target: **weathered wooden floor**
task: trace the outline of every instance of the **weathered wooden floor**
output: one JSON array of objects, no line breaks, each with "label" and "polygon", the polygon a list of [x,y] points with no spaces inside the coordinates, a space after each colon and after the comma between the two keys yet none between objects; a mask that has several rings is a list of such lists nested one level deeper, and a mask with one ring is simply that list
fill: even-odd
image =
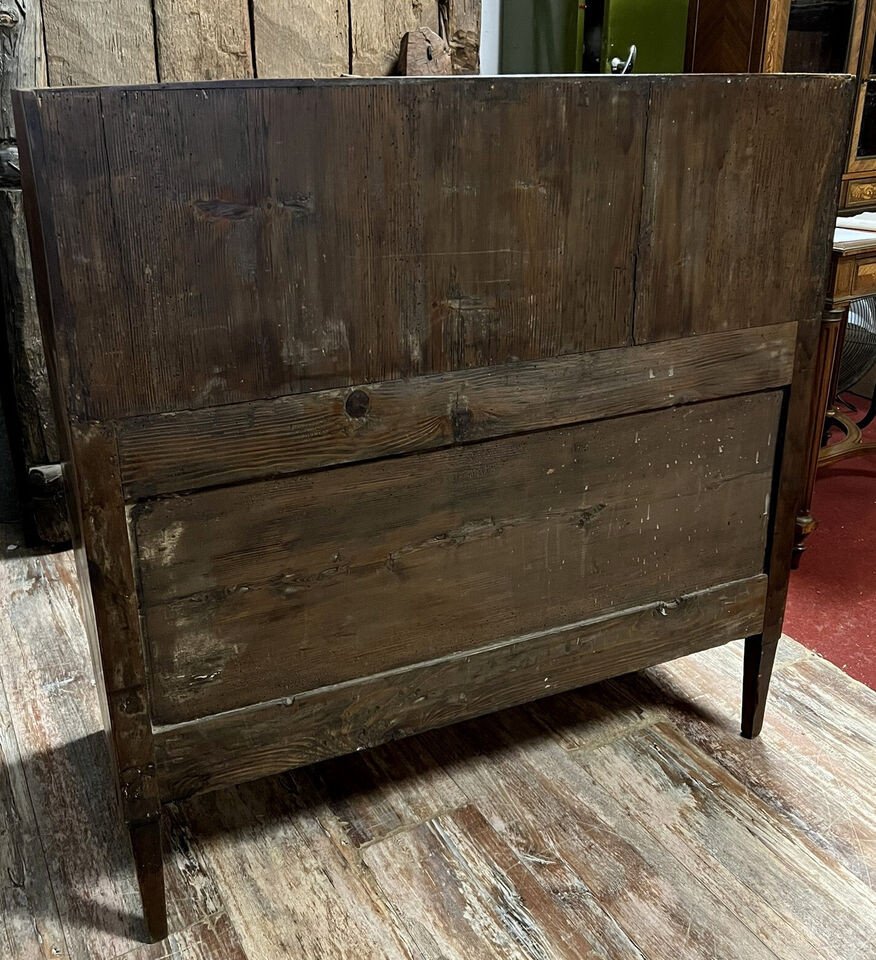
[{"label": "weathered wooden floor", "polygon": [[752,744],[736,734],[741,660],[739,644],[482,720],[188,802],[168,812],[168,880],[172,937],[151,947],[141,943],[140,907],[126,834],[116,817],[92,674],[77,608],[71,556],[28,557],[13,549],[0,558],[0,950],[2,958],[172,958],[233,960],[428,958],[432,960],[495,958],[620,958],[624,960],[876,958],[876,695],[791,641],[784,643],[764,734]]}]

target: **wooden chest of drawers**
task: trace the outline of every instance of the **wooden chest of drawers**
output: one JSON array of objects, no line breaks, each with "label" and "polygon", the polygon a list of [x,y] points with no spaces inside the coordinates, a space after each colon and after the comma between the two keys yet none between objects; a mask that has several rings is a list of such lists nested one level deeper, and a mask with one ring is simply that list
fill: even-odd
[{"label": "wooden chest of drawers", "polygon": [[31,232],[55,393],[63,414],[95,657],[149,919],[156,936],[165,930],[159,835],[160,803],[508,706],[747,635],[743,733],[757,734],[782,619],[809,404],[809,372],[824,290],[850,85],[840,77],[747,76],[293,81],[39,91],[17,97]]}]

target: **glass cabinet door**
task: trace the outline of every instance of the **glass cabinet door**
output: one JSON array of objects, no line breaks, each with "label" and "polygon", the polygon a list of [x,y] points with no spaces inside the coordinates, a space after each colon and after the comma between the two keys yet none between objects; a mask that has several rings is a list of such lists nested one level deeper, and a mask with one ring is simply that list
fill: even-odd
[{"label": "glass cabinet door", "polygon": [[849,170],[853,172],[876,170],[876,43],[876,8],[871,6],[864,38],[858,79],[859,83],[852,135]]},{"label": "glass cabinet door", "polygon": [[850,62],[857,54],[854,43],[857,8],[865,6],[857,0],[791,0],[783,65],[783,72],[843,73],[855,71],[855,64]]}]

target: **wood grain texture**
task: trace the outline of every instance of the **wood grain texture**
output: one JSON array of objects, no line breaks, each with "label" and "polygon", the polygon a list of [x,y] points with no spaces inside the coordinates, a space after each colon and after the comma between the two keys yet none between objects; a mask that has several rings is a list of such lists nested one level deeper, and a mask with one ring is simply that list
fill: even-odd
[{"label": "wood grain texture", "polygon": [[[4,558],[0,566],[0,658],[12,727],[22,758],[12,771],[15,787],[24,782],[35,813],[36,827],[48,867],[49,883],[45,883],[33,862],[24,876],[25,887],[11,889],[13,907],[0,922],[0,938],[5,924],[13,931],[28,923],[32,933],[45,932],[44,950],[56,943],[68,958],[115,957],[135,948],[143,935],[138,891],[127,834],[112,798],[114,777],[80,605],[73,554]],[[192,847],[184,826],[171,813],[168,823],[166,856],[171,929],[182,930],[222,909],[215,887]],[[65,937],[53,936],[52,917],[61,915]],[[175,948],[175,936],[153,955],[157,959]],[[7,874],[3,874],[0,890],[6,891]],[[26,806],[19,811],[24,823]]]},{"label": "wood grain texture", "polygon": [[[51,869],[49,885],[33,876],[32,896],[0,915],[0,945],[4,929],[42,930],[58,915],[71,956],[135,960],[298,960],[302,957],[387,956],[434,960],[439,943],[447,956],[479,957],[478,931],[495,934],[498,956],[588,956],[588,945],[600,960],[637,960],[641,957],[760,957],[817,960],[867,957],[873,939],[876,815],[872,792],[875,693],[791,641],[783,640],[777,657],[770,725],[761,742],[743,741],[736,731],[741,650],[737,643],[425,737],[413,738],[166,808],[172,937],[165,944],[143,945],[125,837],[106,798],[110,776],[69,553],[36,558],[15,555],[0,562],[0,661],[10,697],[0,722],[5,752],[10,730],[21,750],[10,768],[32,797]],[[84,729],[98,734],[85,746],[74,746]],[[21,896],[0,882],[0,896]]]},{"label": "wood grain texture", "polygon": [[[455,782],[480,808],[488,823],[546,886],[563,889],[563,880],[570,872],[595,901],[606,910],[644,957],[677,957],[681,960],[697,960],[723,954],[729,943],[730,955],[748,960],[774,960],[774,954],[751,929],[734,915],[732,905],[692,879],[687,866],[651,836],[644,818],[624,816],[619,799],[590,776],[585,761],[576,764],[559,746],[539,740],[539,729],[522,711],[497,715],[488,729],[452,728],[439,740],[434,732],[425,736],[429,748],[450,765]],[[484,762],[475,766],[465,761],[471,754],[470,736],[484,753]],[[538,808],[538,824],[526,812]]]},{"label": "wood grain texture", "polygon": [[3,686],[0,681],[0,949],[7,960],[49,960],[69,957],[57,906],[52,898],[47,865],[32,800],[29,793],[22,760],[13,724],[13,716]]},{"label": "wood grain texture", "polygon": [[[44,92],[25,101],[40,169],[54,171],[43,204],[53,212],[49,258],[58,265],[53,301],[62,374],[71,416],[106,418],[193,408],[619,346],[629,342],[645,113],[650,80],[606,78],[392,80],[216,86],[205,100],[198,88]],[[76,202],[60,186],[62,175],[89,184]],[[381,147],[370,149],[372,131],[380,130]],[[116,217],[104,199],[109,188]]]},{"label": "wood grain texture", "polygon": [[581,907],[574,912],[561,908],[553,893],[554,885],[542,883],[537,870],[526,863],[488,822],[475,805],[468,805],[388,838],[384,843],[371,846],[363,854],[364,863],[374,874],[384,897],[393,905],[425,956],[462,960],[478,955],[489,942],[491,957],[514,960],[536,957],[554,960],[589,960],[610,957],[642,960],[643,955],[635,944],[596,903],[587,904],[586,894],[572,887],[570,899],[577,894]]},{"label": "wood grain texture", "polygon": [[73,463],[102,462],[101,472],[77,472],[73,478],[78,509],[78,529],[82,542],[79,560],[81,576],[89,588],[86,618],[95,672],[101,679],[105,694],[104,721],[118,770],[118,783],[122,806],[128,821],[154,820],[159,811],[147,689],[135,585],[119,477],[115,437],[111,427],[97,424],[73,429],[71,436]]},{"label": "wood grain texture", "polygon": [[527,634],[559,628],[601,614],[762,572],[773,465],[770,437],[778,434],[780,395],[772,394],[692,406],[442,451],[399,462],[386,461],[252,487],[248,485],[140,505],[133,518],[144,634],[150,662],[153,717],[160,723],[178,722],[391,669]]},{"label": "wood grain texture", "polygon": [[0,309],[6,325],[5,342],[8,348],[20,448],[26,467],[60,462],[60,453],[37,311],[21,192],[14,189],[1,189],[0,194]]},{"label": "wood grain texture", "polygon": [[[806,658],[778,671],[767,732],[770,748],[737,737],[738,695],[733,688],[741,663],[741,650],[735,648],[726,655],[692,659],[683,678],[659,667],[646,678],[630,678],[617,684],[625,698],[665,711],[669,720],[703,753],[716,758],[750,795],[759,798],[844,875],[849,873],[871,890],[876,889],[876,873],[872,868],[876,853],[876,813],[872,805],[868,770],[874,752],[856,736],[843,733],[844,708],[837,723],[824,724],[810,712],[811,700],[803,711],[798,697],[787,692],[783,681],[800,673],[804,683],[827,683],[833,666],[816,658]],[[863,688],[866,699],[858,710],[858,724],[873,711],[874,693]],[[825,805],[823,800],[838,783],[842,783],[842,798]]]},{"label": "wood grain texture", "polygon": [[[690,77],[681,82],[654,81],[647,147],[642,237],[637,260],[636,342],[666,339],[751,324],[813,319],[821,315],[841,162],[840,151],[824,151],[822,143],[843,144],[849,115],[850,83],[839,77],[827,81],[773,75],[754,77]],[[781,106],[785,93],[792,88],[813,107],[811,117]],[[685,163],[672,162],[683,155]]]},{"label": "wood grain texture", "polygon": [[[779,387],[791,381],[797,326],[791,323],[553,359],[420,377],[410,380],[356,385],[346,389],[125,420],[118,426],[121,468],[126,496],[131,499],[272,476],[562,425]],[[345,407],[364,393],[364,411],[352,417]]]},{"label": "wood grain texture", "polygon": [[[745,789],[716,762],[685,741],[672,726],[659,725],[608,747],[602,747],[588,756],[587,771],[628,810],[649,825],[650,832],[697,875],[711,892],[731,904],[739,919],[757,927],[766,945],[782,960],[796,960],[803,951],[866,960],[876,935],[876,919],[870,911],[870,895],[860,885],[850,884],[841,899],[835,896],[836,875],[811,848],[802,850],[800,842],[789,830],[776,829],[769,807],[747,796]],[[787,877],[796,872],[801,883],[792,896],[788,896]],[[721,823],[724,829],[715,831],[715,823]]]},{"label": "wood grain texture", "polygon": [[403,35],[398,55],[397,72],[400,76],[430,76],[451,75],[453,70],[450,47],[435,31],[425,27],[420,27]]},{"label": "wood grain texture", "polygon": [[250,41],[249,7],[247,0],[213,0],[205,3],[198,0],[154,0],[154,8],[158,77],[162,82],[193,80],[210,80],[251,77],[253,73],[253,59]]},{"label": "wood grain texture", "polygon": [[280,0],[251,0],[256,67],[256,75],[261,78],[329,77],[338,76],[350,70],[349,53],[349,28],[348,5],[346,0],[296,0],[295,4]]},{"label": "wood grain texture", "polygon": [[[759,626],[766,583],[760,576],[687,596],[651,604],[537,636],[524,638],[429,663],[198,721],[157,729],[156,742],[162,797],[180,797],[272,773],[530,700],[726,642]],[[545,663],[552,665],[546,678]]]},{"label": "wood grain texture", "polygon": [[[259,785],[244,785],[222,795],[201,798],[185,807],[187,820],[220,884],[227,891],[226,906],[232,921],[242,933],[242,944],[247,957],[378,957],[390,960],[426,960],[415,941],[397,929],[389,907],[372,894],[370,879],[364,870],[351,863],[346,851],[333,843],[318,819],[289,801],[282,781],[272,780]],[[278,882],[278,869],[289,863],[289,876]]]},{"label": "wood grain texture", "polygon": [[460,74],[478,74],[480,70],[480,61],[481,15],[482,5],[481,0],[449,0],[448,28],[454,72]]},{"label": "wood grain texture", "polygon": [[78,0],[74,4],[63,0],[42,0],[48,76],[48,82],[53,86],[110,83],[148,83],[157,80],[151,0]]},{"label": "wood grain texture", "polygon": [[421,26],[437,31],[439,23],[438,12],[438,0],[352,0],[349,5],[352,55],[351,72],[361,76],[386,76],[394,72],[399,52],[399,44],[404,34]]},{"label": "wood grain texture", "polygon": [[[44,86],[46,82],[46,69],[40,0],[0,0],[0,80],[0,150],[6,150],[12,146],[15,139],[15,130],[11,99],[11,92],[16,89]],[[7,185],[20,185],[13,179]]]}]

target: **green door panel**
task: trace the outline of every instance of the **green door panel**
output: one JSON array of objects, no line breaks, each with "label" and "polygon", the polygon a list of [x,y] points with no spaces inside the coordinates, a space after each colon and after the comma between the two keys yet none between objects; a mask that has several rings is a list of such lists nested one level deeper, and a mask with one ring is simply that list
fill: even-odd
[{"label": "green door panel", "polygon": [[627,59],[631,45],[638,49],[633,73],[683,73],[689,0],[605,0],[602,47],[602,70],[609,73],[611,60],[616,57],[623,61]]}]

